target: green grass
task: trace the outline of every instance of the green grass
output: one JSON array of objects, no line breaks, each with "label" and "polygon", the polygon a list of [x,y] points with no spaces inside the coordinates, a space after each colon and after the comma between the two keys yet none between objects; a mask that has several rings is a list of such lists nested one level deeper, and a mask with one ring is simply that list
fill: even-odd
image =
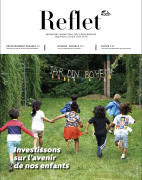
[{"label": "green grass", "polygon": [[[125,161],[120,158],[122,153],[114,144],[114,135],[108,133],[107,138],[107,143],[105,148],[103,151],[103,157],[99,159],[96,154],[97,149],[95,136],[92,136],[93,125],[90,125],[88,130],[89,134],[80,137],[80,147],[79,152],[77,155],[73,152],[75,151],[74,142],[72,141],[70,149],[66,149],[66,143],[63,136],[64,125],[65,123],[65,118],[58,120],[53,124],[45,122],[45,128],[43,138],[43,148],[60,148],[62,153],[46,153],[37,155],[31,154],[34,156],[51,156],[51,154],[56,157],[56,161],[22,161],[23,165],[30,164],[38,164],[39,166],[42,164],[49,164],[53,162],[55,164],[61,164],[65,163],[70,165],[70,169],[24,169],[14,169],[13,173],[8,173],[9,163],[7,144],[6,142],[7,130],[1,133],[1,147],[0,160],[1,180],[7,180],[11,179],[18,180],[23,180],[27,179],[34,180],[41,180],[45,179],[62,180],[68,179],[69,180],[79,180],[105,179],[112,180],[110,179],[129,180],[134,179],[136,180],[141,179],[141,113],[139,109],[133,106],[133,111],[132,116],[137,122],[132,126],[133,130],[128,136],[129,140],[127,153]],[[81,117],[84,127],[79,129],[83,132],[85,132],[85,127],[87,122],[93,115],[92,111],[95,106],[100,105],[106,106],[110,100],[89,100],[85,98],[79,98],[78,101],[81,111],[79,115]],[[42,100],[42,106],[41,110],[43,110],[47,118],[52,119],[57,116],[61,114],[59,111],[70,99],[68,98],[46,98]],[[31,108],[27,107],[20,110],[20,115],[19,120],[23,122],[26,128],[31,129],[31,125],[32,121],[30,116]],[[23,132],[22,133],[22,138],[20,146],[22,148],[33,148],[33,138]],[[21,156],[24,156],[28,157],[29,153],[21,153]],[[111,118],[107,117],[112,121],[112,116]],[[125,100],[120,101],[124,102]]]}]

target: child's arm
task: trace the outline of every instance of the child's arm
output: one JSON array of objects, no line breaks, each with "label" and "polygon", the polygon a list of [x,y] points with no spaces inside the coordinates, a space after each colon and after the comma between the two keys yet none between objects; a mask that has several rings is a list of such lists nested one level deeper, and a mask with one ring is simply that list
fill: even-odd
[{"label": "child's arm", "polygon": [[35,136],[26,128],[25,127],[23,123],[22,122],[21,128],[25,133],[33,137]]},{"label": "child's arm", "polygon": [[112,123],[108,125],[107,130],[108,131],[111,127],[115,125],[116,124]]},{"label": "child's arm", "polygon": [[82,122],[79,123],[81,129],[82,127],[83,129],[83,125]]},{"label": "child's arm", "polygon": [[5,131],[7,128],[7,123],[2,127],[0,129],[0,135],[1,133],[1,132]]},{"label": "child's arm", "polygon": [[85,134],[88,134],[88,128],[90,123],[88,122],[87,121],[85,132]]},{"label": "child's arm", "polygon": [[109,103],[105,108],[106,110],[112,107],[113,106],[113,102],[112,101],[110,102]]},{"label": "child's arm", "polygon": [[[133,119],[131,115],[127,114],[134,120],[133,123],[136,123],[136,120]],[[131,123],[131,122],[130,121],[130,123]]]},{"label": "child's arm", "polygon": [[66,116],[67,115],[63,114],[61,115],[60,115],[53,119],[53,121],[60,119]]},{"label": "child's arm", "polygon": [[46,117],[42,117],[43,121],[48,121],[46,122],[54,123],[54,121],[52,120],[47,119]]}]

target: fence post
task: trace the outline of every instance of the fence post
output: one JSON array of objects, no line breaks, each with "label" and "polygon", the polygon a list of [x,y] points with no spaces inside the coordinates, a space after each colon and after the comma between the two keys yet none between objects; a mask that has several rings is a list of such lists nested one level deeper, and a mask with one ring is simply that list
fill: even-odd
[{"label": "fence post", "polygon": [[107,55],[107,98],[110,98],[110,55]]},{"label": "fence post", "polygon": [[104,96],[107,96],[107,72],[106,74],[107,70],[106,72],[107,66],[107,62],[108,61],[104,60]]},{"label": "fence post", "polygon": [[25,55],[24,57],[24,88],[25,100],[25,108],[26,106],[26,78],[25,65]]}]

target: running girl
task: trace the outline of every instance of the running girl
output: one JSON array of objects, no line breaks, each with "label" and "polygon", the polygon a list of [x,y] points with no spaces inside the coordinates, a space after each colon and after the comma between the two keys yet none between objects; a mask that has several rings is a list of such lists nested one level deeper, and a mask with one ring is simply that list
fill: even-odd
[{"label": "running girl", "polygon": [[34,149],[36,149],[36,147],[38,139],[39,139],[39,148],[42,148],[43,143],[43,139],[42,138],[44,129],[44,125],[43,121],[48,121],[46,122],[54,123],[54,121],[50,121],[50,120],[46,118],[43,112],[44,111],[39,110],[41,109],[41,106],[42,104],[40,100],[34,100],[32,103],[32,107],[33,109],[31,113],[32,119],[32,133],[34,134],[34,138],[33,145]]},{"label": "running girl", "polygon": [[79,148],[79,137],[84,134],[78,129],[78,124],[77,126],[78,122],[81,129],[83,126],[82,121],[79,116],[78,116],[76,112],[79,110],[79,107],[76,101],[73,101],[70,107],[71,108],[71,112],[65,112],[65,114],[58,116],[52,120],[54,120],[54,121],[61,118],[66,117],[66,121],[64,131],[64,137],[67,142],[67,148],[69,148],[71,143],[71,139],[74,139],[75,143],[75,152],[77,155]]}]

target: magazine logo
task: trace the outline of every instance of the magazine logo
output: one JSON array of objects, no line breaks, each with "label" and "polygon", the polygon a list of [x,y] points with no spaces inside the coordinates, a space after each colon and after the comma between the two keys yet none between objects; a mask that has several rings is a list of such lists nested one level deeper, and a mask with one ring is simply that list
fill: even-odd
[{"label": "magazine logo", "polygon": [[102,16],[110,16],[111,15],[107,10],[103,10],[101,13]]},{"label": "magazine logo", "polygon": [[98,15],[92,18],[85,18],[81,23],[80,16],[80,11],[78,11],[74,10],[70,12],[69,17],[65,18],[60,18],[55,21],[55,19],[53,22],[53,13],[50,11],[46,10],[42,11],[41,9],[41,29],[39,30],[48,30],[50,28],[52,30],[56,30],[57,28],[61,30],[66,30],[64,29],[69,28],[69,30],[81,30],[81,28],[83,28],[87,30],[91,30],[89,29],[96,28],[94,29],[99,30],[102,28],[99,25],[100,17],[99,19]]}]

